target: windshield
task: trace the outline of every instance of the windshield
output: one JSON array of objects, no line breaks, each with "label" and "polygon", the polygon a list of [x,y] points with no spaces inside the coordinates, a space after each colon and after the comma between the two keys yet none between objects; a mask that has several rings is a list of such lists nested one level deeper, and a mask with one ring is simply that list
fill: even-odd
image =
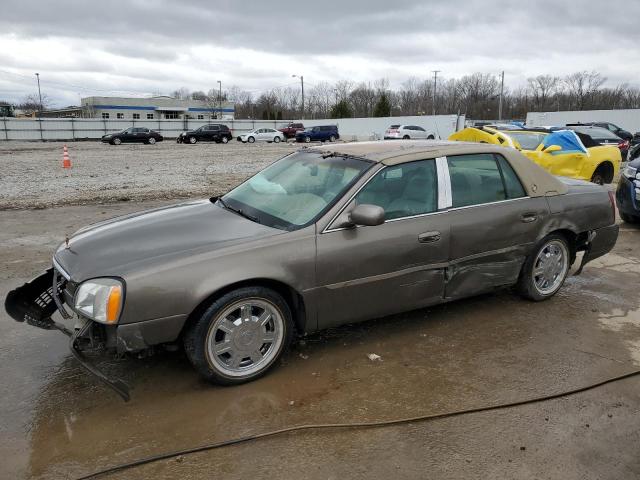
[{"label": "windshield", "polygon": [[543,140],[547,135],[546,133],[524,132],[516,132],[510,131],[508,135],[518,142],[523,150],[535,150],[541,144]]},{"label": "windshield", "polygon": [[352,158],[330,156],[324,159],[321,153],[311,152],[298,152],[285,157],[271,165],[246,181],[222,197],[223,202],[233,209],[240,210],[245,216],[252,217],[261,224],[285,230],[294,230],[305,226],[313,222],[337,201],[344,192],[373,164],[369,161]]}]

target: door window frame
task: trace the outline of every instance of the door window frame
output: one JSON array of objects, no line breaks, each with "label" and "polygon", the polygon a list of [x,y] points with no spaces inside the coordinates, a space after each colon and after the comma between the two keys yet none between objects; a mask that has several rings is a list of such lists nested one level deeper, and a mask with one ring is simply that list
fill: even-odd
[{"label": "door window frame", "polygon": [[[444,172],[442,172],[442,161],[437,161],[443,158],[445,159],[444,165],[446,166],[446,157],[439,157],[437,158],[429,158],[414,160],[406,163],[411,163],[423,161],[434,161],[436,168],[437,210],[431,212],[401,217],[390,219],[386,219],[384,223],[389,223],[445,213],[449,208],[442,202],[441,195],[441,178],[443,178]],[[361,224],[354,227],[331,227],[349,205],[351,205],[356,196],[375,178],[384,171],[404,164],[405,163],[387,166],[386,165],[372,173],[369,178],[349,196],[349,198],[327,224],[327,226],[322,230],[321,234],[364,227]]]},{"label": "door window frame", "polygon": [[[521,197],[482,203],[457,207],[452,207],[452,193],[451,180],[447,156],[421,159],[416,161],[434,160],[436,164],[437,211],[432,212],[408,216],[385,220],[384,224],[399,221],[440,214],[465,209],[525,200],[530,198],[520,178],[515,169],[511,165],[507,157],[501,155],[511,168],[523,187],[525,195]],[[338,231],[361,228],[363,226],[347,227],[332,227],[336,221],[352,203],[355,198],[359,193],[363,189],[379,174],[390,167],[395,167],[399,164],[388,166],[386,165],[372,173],[361,186],[356,189],[352,194],[348,194],[348,199],[326,225],[320,234],[330,233]],[[504,186],[504,180],[500,165],[496,157],[500,153],[488,152],[493,155]],[[451,157],[464,155],[451,155]]]},{"label": "door window frame", "polygon": [[[522,182],[515,169],[511,165],[507,157],[495,152],[480,152],[483,153],[488,153],[493,156],[502,182],[505,189],[505,196],[506,194],[506,185],[499,161],[495,157],[499,155],[503,158],[512,169],[516,177],[520,183],[525,194],[524,196],[515,198],[505,198],[507,199],[456,207],[452,207],[452,190],[448,165],[447,157],[438,157],[444,160],[444,167],[446,167],[446,178],[448,185],[445,186],[448,188],[448,202],[449,206],[446,211],[455,211],[464,209],[473,208],[489,205],[499,204],[507,202],[511,202],[518,201],[530,198]],[[460,154],[458,155],[451,155],[451,157],[467,155],[465,154]]]}]

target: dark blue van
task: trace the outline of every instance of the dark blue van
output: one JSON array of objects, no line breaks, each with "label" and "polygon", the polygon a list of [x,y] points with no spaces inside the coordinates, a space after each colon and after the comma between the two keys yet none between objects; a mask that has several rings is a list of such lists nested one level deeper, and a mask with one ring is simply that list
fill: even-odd
[{"label": "dark blue van", "polygon": [[623,171],[619,181],[616,193],[616,201],[620,216],[623,221],[631,223],[640,223],[640,156],[628,163],[626,167]]},{"label": "dark blue van", "polygon": [[327,126],[320,126],[308,127],[303,130],[296,133],[296,141],[308,143],[312,141],[328,141],[332,142],[340,139],[337,125],[329,125]]}]

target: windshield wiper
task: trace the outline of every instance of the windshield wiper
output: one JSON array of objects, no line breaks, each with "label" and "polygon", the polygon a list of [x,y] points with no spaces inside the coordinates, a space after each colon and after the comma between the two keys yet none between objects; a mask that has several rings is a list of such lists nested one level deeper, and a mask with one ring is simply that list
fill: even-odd
[{"label": "windshield wiper", "polygon": [[259,224],[261,223],[258,218],[249,214],[245,212],[241,209],[232,207],[227,204],[220,196],[217,200],[224,208],[252,221]]}]

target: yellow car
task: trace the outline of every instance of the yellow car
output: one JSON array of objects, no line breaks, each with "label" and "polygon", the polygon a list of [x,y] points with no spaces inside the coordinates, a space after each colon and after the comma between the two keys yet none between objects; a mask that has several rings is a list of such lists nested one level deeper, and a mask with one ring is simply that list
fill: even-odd
[{"label": "yellow car", "polygon": [[600,184],[611,183],[618,175],[622,159],[620,151],[616,146],[601,145],[592,140],[590,136],[569,130],[553,131],[542,129],[527,130],[523,129],[505,130],[485,126],[481,128],[466,128],[451,135],[448,140],[476,142],[501,145],[514,148],[520,151],[530,159],[554,175],[569,177],[589,181]]}]

